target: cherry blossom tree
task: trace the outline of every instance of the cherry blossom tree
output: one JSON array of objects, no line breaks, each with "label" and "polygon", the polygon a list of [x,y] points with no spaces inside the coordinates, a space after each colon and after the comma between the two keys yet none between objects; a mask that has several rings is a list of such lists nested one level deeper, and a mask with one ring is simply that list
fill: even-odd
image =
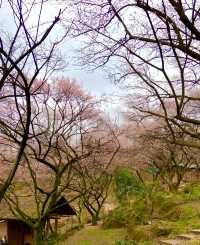
[{"label": "cherry blossom tree", "polygon": [[[132,111],[132,117],[135,118],[139,115],[145,117],[149,116],[163,119],[168,127],[171,133],[169,141],[176,144],[189,146],[199,148],[199,98],[198,94],[199,88],[199,74],[198,70],[200,57],[199,52],[199,42],[200,38],[199,21],[199,10],[200,4],[198,0],[191,1],[161,0],[157,1],[149,0],[124,0],[120,1],[110,0],[88,0],[84,1],[75,1],[74,8],[76,11],[73,28],[73,35],[78,36],[84,36],[85,45],[81,50],[83,65],[89,66],[93,68],[101,67],[107,65],[110,69],[110,74],[116,82],[123,84],[128,92],[129,105]],[[177,138],[176,133],[178,129],[188,136],[183,139]]]},{"label": "cherry blossom tree", "polygon": [[[38,89],[36,85],[39,81],[45,82],[48,76],[54,71],[61,68],[61,58],[58,54],[57,45],[65,38],[66,33],[55,38],[52,34],[54,30],[58,29],[64,10],[55,12],[55,17],[48,22],[44,21],[44,9],[46,2],[42,0],[38,1],[1,1],[1,12],[5,8],[12,21],[9,35],[6,29],[1,28],[0,45],[0,102],[1,106],[0,119],[0,141],[3,148],[1,152],[1,160],[7,169],[7,173],[6,177],[2,178],[0,190],[0,202],[4,196],[6,191],[10,185],[22,160],[27,143],[30,137],[31,127],[33,119],[32,114],[32,110],[33,96],[38,93]],[[9,151],[12,157],[8,162],[4,155],[4,150]],[[34,23],[31,25],[31,20],[34,14]]]}]

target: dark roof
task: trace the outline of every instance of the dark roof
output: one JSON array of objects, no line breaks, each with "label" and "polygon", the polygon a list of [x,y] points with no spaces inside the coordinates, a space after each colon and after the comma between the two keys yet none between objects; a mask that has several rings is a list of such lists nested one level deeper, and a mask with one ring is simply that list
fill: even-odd
[{"label": "dark roof", "polygon": [[69,216],[76,215],[76,213],[74,209],[72,208],[64,197],[61,197],[53,207],[51,213],[50,211],[50,215],[56,216],[57,215],[62,215],[60,216],[67,215],[71,215]]},{"label": "dark roof", "polygon": [[[49,215],[50,217],[53,216],[69,216],[76,215],[76,213],[74,209],[70,206],[65,198],[66,197],[61,197],[53,208]],[[24,209],[22,210],[34,219],[37,219],[37,214],[35,205],[33,200],[32,197],[22,197],[24,198],[20,198],[20,207]],[[3,199],[0,203],[0,220],[20,220],[20,217],[16,217],[11,211],[8,205],[7,204]]]}]

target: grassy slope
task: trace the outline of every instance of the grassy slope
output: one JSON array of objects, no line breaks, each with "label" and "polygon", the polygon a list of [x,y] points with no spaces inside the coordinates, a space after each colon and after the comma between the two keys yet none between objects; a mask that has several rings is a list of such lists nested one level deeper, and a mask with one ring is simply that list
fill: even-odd
[{"label": "grassy slope", "polygon": [[116,240],[123,239],[125,234],[125,230],[123,229],[103,229],[97,226],[89,226],[77,232],[73,235],[68,238],[63,244],[64,245],[109,245],[113,245]]},{"label": "grassy slope", "polygon": [[[200,186],[199,189],[199,193],[194,193],[194,195],[186,198],[184,193],[184,198],[179,196],[179,194],[172,194],[172,202],[175,198],[175,203],[180,203],[180,205],[176,205],[167,210],[163,213],[165,217],[160,217],[153,221],[152,225],[133,225],[133,229],[128,230],[124,228],[118,229],[103,229],[97,226],[98,227],[87,226],[83,229],[76,232],[66,240],[63,244],[64,245],[113,245],[116,240],[120,240],[124,238],[128,234],[130,234],[131,240],[135,240],[134,238],[135,234],[139,245],[156,244],[156,241],[161,239],[172,238],[179,234],[188,232],[192,229],[196,228],[200,229]],[[150,237],[146,238],[149,233],[149,228],[151,231]],[[169,231],[169,235],[164,235],[163,232],[165,233]],[[141,239],[138,239],[138,236],[141,236]],[[198,240],[198,245],[200,245]]]}]

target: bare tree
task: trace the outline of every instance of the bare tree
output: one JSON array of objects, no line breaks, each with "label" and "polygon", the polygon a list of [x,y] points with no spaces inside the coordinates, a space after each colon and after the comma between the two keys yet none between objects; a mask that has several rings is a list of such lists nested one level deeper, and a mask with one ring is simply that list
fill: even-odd
[{"label": "bare tree", "polygon": [[[180,145],[184,145],[199,148],[199,98],[199,75],[198,71],[200,58],[199,47],[200,34],[199,25],[199,12],[200,2],[195,0],[191,1],[159,0],[160,1],[147,0],[124,0],[120,1],[108,0],[87,0],[85,1],[76,1],[75,7],[77,19],[74,22],[73,34],[77,36],[84,35],[86,44],[82,50],[84,57],[84,63],[93,67],[101,67],[108,63],[113,67],[111,74],[116,82],[120,82],[124,81],[130,95],[129,100],[129,104],[132,111],[132,117],[136,118],[139,112],[140,116],[152,116],[162,118],[168,127],[171,133],[169,141]],[[175,133],[178,129],[188,135],[183,140],[177,139]]]},{"label": "bare tree", "polygon": [[75,189],[79,195],[80,195],[79,200],[85,208],[90,216],[92,225],[96,225],[98,220],[99,220],[100,212],[108,196],[108,193],[110,185],[112,180],[112,176],[109,172],[105,171],[96,171],[96,173],[92,175],[90,171],[90,174],[84,167],[84,171],[82,171],[77,182],[79,182],[79,184]]},{"label": "bare tree", "polygon": [[[177,191],[180,185],[184,180],[185,176],[189,173],[191,168],[198,168],[198,150],[187,146],[182,146],[171,143],[168,142],[167,137],[169,137],[170,133],[167,127],[164,127],[159,129],[152,131],[147,132],[140,136],[139,140],[141,145],[142,150],[137,153],[138,157],[141,155],[146,158],[144,163],[143,163],[146,168],[150,168],[154,174],[156,178],[160,179],[163,184],[168,187],[169,191]],[[183,134],[175,137],[183,139],[184,135]]]},{"label": "bare tree", "polygon": [[36,230],[37,238],[37,244],[43,244],[46,237],[45,228],[46,221],[51,215],[59,199],[69,188],[74,177],[72,170],[79,162],[87,158],[93,153],[94,149],[87,146],[88,134],[93,132],[96,127],[97,123],[95,119],[98,114],[98,102],[88,95],[77,85],[65,79],[55,80],[53,84],[43,83],[42,88],[39,83],[40,93],[36,94],[32,102],[32,119],[30,129],[30,134],[26,148],[23,154],[23,168],[26,168],[27,175],[24,181],[30,189],[27,193],[29,205],[33,204],[34,215],[30,213],[29,209],[25,209],[23,203],[23,198],[10,186],[10,193],[8,192],[5,197],[14,215],[24,222],[29,224],[32,228]]},{"label": "bare tree", "polygon": [[[33,95],[38,93],[38,80],[42,81],[40,87],[45,82],[48,76],[54,71],[61,68],[61,60],[56,49],[58,45],[63,39],[65,34],[59,37],[54,38],[51,34],[59,23],[64,10],[61,10],[55,13],[55,18],[49,22],[44,22],[43,18],[46,1],[34,1],[1,1],[2,7],[5,7],[13,20],[12,32],[8,35],[6,33],[7,30],[1,30],[0,43],[0,102],[1,106],[0,119],[0,137],[1,145],[5,146],[12,156],[12,161],[5,160],[4,152],[1,152],[1,158],[4,164],[9,166],[9,170],[6,178],[1,182],[0,195],[0,202],[4,196],[5,193],[12,181],[19,166],[28,141],[30,137],[31,125],[33,121],[32,112]],[[34,25],[30,20],[34,13]]]},{"label": "bare tree", "polygon": [[93,150],[89,157],[79,162],[78,166],[74,167],[75,176],[76,176],[74,184],[72,186],[72,190],[79,193],[79,197],[80,201],[86,209],[91,217],[92,224],[96,225],[99,218],[100,212],[108,196],[109,189],[112,179],[112,172],[115,159],[120,147],[118,139],[118,130],[111,127],[111,123],[109,126],[104,120],[100,120],[98,126],[94,132],[89,135],[88,142],[88,148]]},{"label": "bare tree", "polygon": [[[143,123],[138,125],[134,124],[131,120],[129,127],[126,124],[127,131],[124,133],[129,140],[129,146],[127,146],[128,165],[132,167],[136,170],[147,170],[151,172],[153,177],[158,180],[164,186],[171,191],[175,191],[179,188],[180,184],[184,182],[186,177],[193,167],[194,168],[198,169],[198,150],[187,146],[177,145],[168,141],[168,139],[170,136],[170,132],[167,126],[160,120],[155,120],[151,119],[143,120]],[[184,139],[185,135],[179,131],[175,133],[177,139]]]}]

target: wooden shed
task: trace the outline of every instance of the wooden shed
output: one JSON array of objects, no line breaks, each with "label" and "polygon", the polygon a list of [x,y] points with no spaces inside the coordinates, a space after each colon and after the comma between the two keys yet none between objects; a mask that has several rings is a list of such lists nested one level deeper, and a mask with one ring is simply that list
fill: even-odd
[{"label": "wooden shed", "polygon": [[[61,197],[57,202],[55,206],[53,206],[52,211],[51,211],[47,220],[46,227],[46,231],[48,232],[50,232],[48,231],[57,233],[58,227],[58,222],[59,218],[72,216],[76,215],[76,213],[74,209],[68,204],[67,200],[63,197]],[[52,227],[52,222],[54,219],[54,224]]]},{"label": "wooden shed", "polygon": [[50,216],[71,216],[76,215],[76,213],[74,209],[70,206],[65,198],[65,197],[62,196],[53,207],[51,213],[50,211]]},{"label": "wooden shed", "polygon": [[10,219],[1,219],[0,222],[0,239],[4,238],[3,237],[7,240],[9,245],[31,245],[33,244],[34,234],[33,230],[26,224],[23,222],[19,220],[12,218]]},{"label": "wooden shed", "polygon": [[[27,224],[13,217],[11,218],[5,218],[1,217],[0,220],[0,239],[4,238],[8,241],[8,245],[33,245],[34,243],[34,238],[35,234],[33,229]],[[61,197],[51,211],[47,220],[46,226],[47,232],[57,232],[58,223],[58,219],[61,217],[66,216],[72,216],[77,214],[74,210],[68,203],[64,197]],[[52,227],[52,220],[56,220],[53,222],[55,222],[53,228]]]}]

